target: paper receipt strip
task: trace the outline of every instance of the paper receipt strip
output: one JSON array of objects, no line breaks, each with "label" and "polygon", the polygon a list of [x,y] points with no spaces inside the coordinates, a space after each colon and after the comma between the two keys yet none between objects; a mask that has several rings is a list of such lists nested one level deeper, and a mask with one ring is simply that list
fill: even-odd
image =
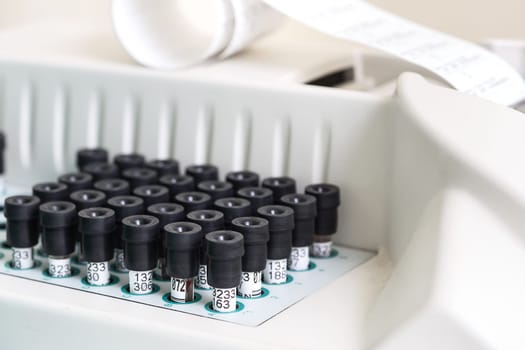
[{"label": "paper receipt strip", "polygon": [[211,35],[203,37],[200,32],[193,33],[185,23],[184,16],[176,13],[176,0],[113,0],[113,20],[117,35],[130,54],[142,64],[157,68],[174,69],[215,57],[225,58],[243,49],[258,37],[277,27],[283,14],[326,34],[379,49],[434,72],[457,89],[466,93],[476,95],[504,105],[514,105],[525,99],[525,82],[512,67],[495,55],[474,44],[424,27],[387,12],[363,1],[355,0],[209,0],[213,20],[207,22]]}]

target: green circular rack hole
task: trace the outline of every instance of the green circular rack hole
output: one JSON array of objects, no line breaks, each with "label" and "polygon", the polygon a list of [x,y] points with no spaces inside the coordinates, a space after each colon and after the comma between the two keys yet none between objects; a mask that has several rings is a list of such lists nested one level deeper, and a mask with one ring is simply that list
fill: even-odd
[{"label": "green circular rack hole", "polygon": [[269,283],[262,281],[262,284],[272,286],[278,286],[288,284],[292,282],[293,282],[293,277],[288,273],[287,272],[287,277],[285,282],[281,283]]},{"label": "green circular rack hole", "polygon": [[330,255],[325,257],[313,256],[311,256],[311,258],[316,259],[330,259],[335,257],[339,255],[339,253],[336,249],[332,248],[330,252]]},{"label": "green circular rack hole", "polygon": [[[19,271],[30,270],[37,268],[39,268],[42,264],[42,262],[40,260],[34,259],[34,263],[32,267],[31,268],[19,269],[13,267],[12,264],[12,260],[7,261],[4,265],[6,268]],[[2,252],[1,254],[0,252],[0,258],[4,257],[3,256]]]},{"label": "green circular rack hole", "polygon": [[150,293],[142,294],[137,294],[131,293],[129,288],[129,284],[125,284],[121,289],[122,292],[127,295],[140,297],[141,296],[149,295],[157,293],[160,289],[160,288],[157,284],[153,283],[152,287],[152,291]]},{"label": "green circular rack hole", "polygon": [[191,304],[199,302],[202,298],[201,294],[197,293],[194,293],[194,299],[193,301],[185,302],[178,302],[171,300],[170,296],[172,295],[169,293],[165,293],[162,297],[163,301],[170,304],[178,305],[182,305]]},{"label": "green circular rack hole", "polygon": [[80,274],[80,270],[77,268],[72,266],[71,269],[71,275],[69,276],[59,277],[55,277],[50,275],[47,269],[43,270],[42,273],[45,277],[57,279],[69,278]]},{"label": "green circular rack hole", "polygon": [[81,283],[86,286],[93,287],[105,287],[117,284],[121,281],[120,280],[117,276],[113,275],[110,276],[110,281],[108,284],[102,285],[93,285],[89,283],[88,282],[86,277],[84,277],[81,279]]},{"label": "green circular rack hole", "polygon": [[213,307],[213,302],[209,302],[205,304],[205,309],[209,312],[217,314],[227,314],[236,313],[242,311],[244,308],[244,304],[238,301],[236,303],[236,310],[229,312],[219,312],[214,310]]},{"label": "green circular rack hole", "polygon": [[259,296],[253,297],[246,297],[239,295],[237,295],[238,298],[243,299],[249,300],[252,299],[259,299],[267,297],[270,293],[269,290],[263,287],[261,290],[261,294]]},{"label": "green circular rack hole", "polygon": [[195,286],[194,288],[197,290],[204,291],[212,291],[213,289],[212,287],[208,288],[204,288]]}]

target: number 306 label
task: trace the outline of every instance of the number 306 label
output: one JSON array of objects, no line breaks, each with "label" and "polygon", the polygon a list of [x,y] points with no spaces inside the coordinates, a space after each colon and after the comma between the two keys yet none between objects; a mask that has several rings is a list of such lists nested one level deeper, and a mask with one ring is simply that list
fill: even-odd
[{"label": "number 306 label", "polygon": [[222,288],[215,288],[213,292],[213,309],[218,312],[232,312],[236,310],[236,288],[220,289]]}]

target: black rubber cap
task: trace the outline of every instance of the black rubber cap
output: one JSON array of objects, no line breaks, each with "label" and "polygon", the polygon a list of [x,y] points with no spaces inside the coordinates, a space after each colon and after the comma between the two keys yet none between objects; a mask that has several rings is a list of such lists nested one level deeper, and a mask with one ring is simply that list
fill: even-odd
[{"label": "black rubber cap", "polygon": [[145,158],[143,155],[135,153],[128,154],[119,154],[114,157],[113,162],[118,168],[121,174],[122,174],[124,170],[131,168],[143,167],[145,163]]},{"label": "black rubber cap", "polygon": [[91,174],[85,173],[68,173],[63,175],[58,178],[58,182],[66,185],[68,189],[68,193],[70,194],[75,191],[92,188],[93,182],[93,178]]},{"label": "black rubber cap", "polygon": [[[187,218],[189,221],[200,225],[203,233],[203,235],[213,231],[224,230],[224,215],[222,212],[215,210],[196,210],[198,211],[193,211],[187,214]],[[207,246],[205,239],[203,239],[201,243],[200,254],[200,264],[204,265],[207,264],[208,259]]]},{"label": "black rubber cap", "polygon": [[119,178],[119,171],[116,165],[108,163],[90,163],[83,167],[83,172],[88,173],[93,177],[94,182],[105,179]]},{"label": "black rubber cap", "polygon": [[12,247],[19,248],[27,248],[35,246],[38,242],[39,234],[38,220],[40,200],[37,196],[13,196],[7,198],[4,203],[4,214],[6,218],[6,222],[7,226],[6,231],[7,235],[6,239]]},{"label": "black rubber cap", "polygon": [[340,190],[338,186],[322,183],[324,184],[313,184],[306,187],[305,191],[306,193],[315,197],[317,201],[316,234],[319,235],[331,235],[337,232],[338,218],[338,214],[337,209],[340,204]]},{"label": "black rubber cap", "polygon": [[100,148],[86,148],[80,149],[77,153],[76,164],[79,171],[83,171],[83,168],[87,165],[93,163],[107,163],[109,158],[108,157],[108,153],[106,149]]},{"label": "black rubber cap", "polygon": [[287,177],[270,177],[272,178],[267,178],[263,180],[262,185],[263,187],[271,189],[273,193],[274,204],[280,204],[279,200],[283,195],[289,194],[296,193],[296,182],[293,178]]},{"label": "black rubber cap", "polygon": [[199,251],[203,237],[203,233],[199,225],[191,222],[177,222],[168,224],[164,226],[164,246],[167,251],[167,263],[166,268],[169,276],[179,278],[190,278],[194,277],[198,274],[199,264]]},{"label": "black rubber cap", "polygon": [[123,228],[122,237],[124,245],[125,266],[130,270],[137,271],[147,271],[156,268],[158,257],[158,241],[160,233],[159,221],[156,217],[148,215],[135,215],[126,217],[122,221]]},{"label": "black rubber cap", "polygon": [[115,248],[122,249],[123,246],[122,241],[122,219],[129,216],[138,215],[143,213],[145,209],[143,200],[140,198],[135,196],[131,196],[118,196],[110,198],[107,202],[107,206],[112,209],[115,213],[116,225],[113,235],[114,243]]},{"label": "black rubber cap", "polygon": [[194,165],[186,167],[186,175],[192,176],[196,185],[203,181],[218,180],[219,178],[219,172],[217,167],[213,165],[209,164],[202,165]]},{"label": "black rubber cap", "polygon": [[112,236],[116,226],[115,213],[112,209],[99,207],[80,210],[78,216],[79,230],[81,234],[81,249],[87,262],[101,262],[110,261],[114,254],[114,240]]},{"label": "black rubber cap", "polygon": [[176,175],[179,174],[179,164],[176,160],[172,159],[154,159],[156,160],[151,160],[146,163],[145,166],[157,172],[158,176],[161,177],[170,174]]},{"label": "black rubber cap", "polygon": [[210,195],[214,201],[218,199],[228,197],[232,197],[234,193],[232,184],[228,182],[213,180],[205,181],[200,182],[197,186],[197,190],[206,193]]},{"label": "black rubber cap", "polygon": [[258,272],[265,269],[267,257],[267,244],[270,238],[268,221],[265,219],[257,217],[241,217],[233,219],[232,223],[232,229],[242,234],[244,238],[244,243],[245,253],[242,259],[242,272]]},{"label": "black rubber cap", "polygon": [[66,185],[60,183],[50,182],[45,183],[41,183],[34,185],[32,191],[34,196],[38,196],[42,204],[51,201],[63,201],[68,199],[68,189]]},{"label": "black rubber cap", "polygon": [[185,175],[168,174],[168,175],[161,176],[159,180],[159,184],[164,186],[168,188],[170,192],[170,198],[174,197],[180,193],[193,191],[195,188],[194,180],[191,176]]},{"label": "black rubber cap", "polygon": [[279,259],[285,259],[290,256],[292,244],[292,232],[294,228],[294,214],[293,209],[285,206],[277,205],[271,205],[269,206],[265,206],[258,209],[258,215],[268,221],[269,227],[270,239],[267,246],[268,248],[268,259],[276,260]]},{"label": "black rubber cap", "polygon": [[226,229],[230,229],[232,220],[235,218],[240,217],[247,216],[251,215],[251,206],[249,201],[245,199],[236,197],[228,197],[219,199],[214,202],[214,208],[220,211],[224,214],[224,218],[225,224]]},{"label": "black rubber cap", "polygon": [[111,179],[106,179],[100,180],[94,183],[94,189],[105,193],[107,198],[115,197],[116,196],[129,195],[130,191],[129,182],[123,179],[113,178]]},{"label": "black rubber cap", "polygon": [[76,205],[78,211],[89,208],[95,207],[99,207],[103,206],[106,202],[106,196],[103,192],[96,190],[92,190],[88,189],[86,190],[82,190],[73,192],[70,196],[70,200]]},{"label": "black rubber cap", "polygon": [[242,257],[244,254],[244,241],[241,233],[233,231],[215,231],[208,233],[205,237],[207,242],[209,258],[207,273],[208,282],[212,287],[219,288],[232,288],[237,287],[240,283],[242,268]]},{"label": "black rubber cap", "polygon": [[212,206],[213,202],[211,196],[205,193],[201,192],[184,192],[175,196],[175,202],[183,206],[186,212],[189,212],[197,210],[208,209]]},{"label": "black rubber cap", "polygon": [[250,202],[252,209],[252,215],[257,215],[257,209],[263,206],[270,205],[274,203],[273,197],[273,193],[271,189],[260,187],[247,187],[240,189],[237,193],[238,197],[246,199]]},{"label": "black rubber cap", "polygon": [[76,240],[75,236],[77,231],[77,212],[74,203],[63,201],[52,201],[40,205],[39,209],[40,217],[40,224],[42,228],[42,240],[44,252],[48,255],[53,256],[68,256],[74,252]]},{"label": "black rubber cap", "polygon": [[152,184],[154,185],[146,185],[137,187],[133,191],[133,195],[137,196],[143,199],[145,207],[149,207],[150,205],[158,203],[169,202],[170,197],[169,196],[169,191],[165,186],[158,185]]},{"label": "black rubber cap", "polygon": [[233,186],[235,192],[243,188],[248,187],[255,187],[259,186],[259,176],[257,173],[250,171],[238,171],[234,172],[229,172],[226,177],[226,181],[230,182]]},{"label": "black rubber cap", "polygon": [[289,194],[281,197],[281,202],[285,205],[292,208],[294,211],[295,226],[293,231],[292,246],[297,247],[301,247],[310,246],[313,241],[313,236],[315,233],[315,221],[317,213],[317,202],[315,197],[305,194]]},{"label": "black rubber cap", "polygon": [[[157,217],[159,220],[159,225],[162,229],[167,224],[179,221],[183,221],[185,217],[184,209],[181,205],[174,203],[166,203],[158,203],[151,205],[147,207],[147,214]],[[159,239],[159,257],[162,258],[166,257],[166,251],[163,245],[162,239]]]},{"label": "black rubber cap", "polygon": [[143,167],[136,167],[134,168],[129,168],[125,169],[122,173],[122,177],[129,182],[131,190],[132,190],[140,186],[149,185],[155,184],[157,180],[157,175],[156,171]]}]

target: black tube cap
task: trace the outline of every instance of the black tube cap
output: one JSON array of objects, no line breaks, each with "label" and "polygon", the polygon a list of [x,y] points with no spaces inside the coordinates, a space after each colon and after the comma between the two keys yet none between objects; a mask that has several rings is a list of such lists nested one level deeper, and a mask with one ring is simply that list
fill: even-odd
[{"label": "black tube cap", "polygon": [[87,165],[93,163],[108,163],[108,153],[106,149],[100,148],[86,148],[80,149],[77,153],[76,164],[79,171],[83,171],[83,168]]},{"label": "black tube cap", "polygon": [[179,174],[179,164],[176,160],[172,159],[157,159],[149,161],[145,164],[146,167],[156,171],[159,177],[170,174],[176,175]]},{"label": "black tube cap", "polygon": [[44,250],[47,255],[54,256],[68,256],[74,252],[76,239],[75,238],[77,218],[77,212],[74,203],[63,201],[52,201],[40,205],[39,209],[40,217],[40,224],[42,228],[42,241]]},{"label": "black tube cap", "polygon": [[81,248],[87,262],[105,262],[111,260],[113,256],[114,240],[112,235],[115,229],[116,224],[115,217],[115,213],[112,209],[99,207],[80,210],[78,214],[79,230],[81,234]]},{"label": "black tube cap", "polygon": [[292,232],[294,228],[294,214],[293,209],[285,206],[277,205],[271,205],[269,206],[265,206],[258,209],[258,215],[268,221],[269,227],[270,239],[267,246],[268,248],[268,259],[276,260],[281,259],[287,259],[291,253],[292,241]]},{"label": "black tube cap", "polygon": [[132,190],[140,186],[149,185],[155,184],[157,179],[157,175],[156,171],[143,167],[136,167],[134,168],[129,168],[125,169],[122,173],[122,177],[129,182],[131,190]]},{"label": "black tube cap", "polygon": [[241,233],[233,231],[216,231],[208,233],[205,237],[207,242],[209,257],[207,275],[209,284],[215,288],[232,288],[237,287],[240,283],[242,268],[242,257],[244,254],[244,241]]},{"label": "black tube cap", "polygon": [[212,205],[213,202],[211,196],[205,193],[201,192],[184,192],[175,196],[175,202],[183,206],[186,212],[190,212],[196,210],[209,209]]},{"label": "black tube cap", "polygon": [[135,153],[128,154],[119,154],[114,157],[113,162],[118,168],[121,174],[122,174],[124,170],[131,168],[143,167],[145,162],[145,158],[143,155]]},{"label": "black tube cap", "polygon": [[85,173],[68,173],[63,175],[58,178],[58,182],[64,184],[68,187],[68,193],[70,194],[75,191],[91,188],[93,183],[93,178],[91,174]]},{"label": "black tube cap", "polygon": [[180,193],[193,191],[195,188],[194,180],[191,176],[185,175],[168,174],[168,175],[161,176],[159,180],[159,184],[164,186],[168,188],[170,192],[170,198],[174,197]]},{"label": "black tube cap", "polygon": [[203,233],[199,225],[191,222],[177,222],[164,225],[164,246],[167,250],[167,264],[166,268],[169,276],[179,278],[190,278],[194,277],[198,274],[199,264],[199,251],[203,237]]},{"label": "black tube cap", "polygon": [[269,224],[267,220],[259,217],[240,217],[234,219],[232,222],[232,229],[242,234],[244,238],[244,243],[245,253],[242,259],[242,272],[258,272],[265,269],[267,257],[267,244],[270,238],[269,231]]},{"label": "black tube cap", "polygon": [[19,248],[27,248],[35,246],[38,242],[39,233],[38,226],[38,220],[40,200],[37,196],[13,196],[7,198],[4,203],[4,214],[6,218],[7,229],[6,230],[7,235],[6,239],[12,247]]},{"label": "black tube cap", "polygon": [[250,202],[252,210],[252,215],[257,215],[257,209],[263,206],[270,205],[274,203],[273,197],[273,193],[271,189],[260,187],[246,187],[241,189],[237,193],[237,195],[242,198],[246,199]]},{"label": "black tube cap", "polygon": [[95,182],[93,188],[106,194],[106,197],[109,198],[117,196],[128,195],[130,194],[129,182],[125,180],[116,178],[110,179],[105,179]]},{"label": "black tube cap", "polygon": [[294,211],[295,226],[293,232],[292,246],[297,247],[303,247],[310,246],[313,241],[313,236],[315,233],[315,220],[317,213],[317,202],[315,197],[305,194],[289,194],[281,197],[282,204],[292,208]]},{"label": "black tube cap", "polygon": [[234,192],[233,191],[233,187],[231,183],[222,181],[213,180],[204,181],[200,182],[197,186],[197,190],[208,194],[211,196],[213,201],[222,198],[228,197],[232,197]]},{"label": "black tube cap", "polygon": [[82,190],[73,192],[70,196],[70,200],[76,205],[78,211],[89,208],[95,207],[99,207],[103,206],[106,202],[106,196],[103,192],[96,190],[92,190],[88,189],[86,190]]},{"label": "black tube cap", "polygon": [[119,196],[113,197],[108,200],[107,205],[110,208],[115,211],[116,227],[113,235],[115,249],[116,248],[122,249],[122,221],[125,217],[142,214],[144,211],[144,203],[142,199],[137,196]]},{"label": "black tube cap", "polygon": [[[215,210],[196,210],[198,211],[193,211],[187,214],[187,218],[189,221],[200,225],[203,233],[203,235],[213,231],[224,230],[224,216],[222,212]],[[201,245],[200,252],[200,264],[204,265],[207,264],[208,259],[207,246],[206,242],[203,238]]]},{"label": "black tube cap", "polygon": [[209,164],[205,164],[203,165],[194,165],[186,167],[186,175],[192,176],[196,185],[203,181],[218,180],[219,176],[218,168],[216,166]]},{"label": "black tube cap", "polygon": [[119,178],[119,171],[116,165],[108,163],[90,163],[83,167],[83,172],[90,174],[95,182],[101,180],[106,179]]},{"label": "black tube cap", "polygon": [[33,195],[39,197],[41,203],[44,203],[52,201],[62,201],[68,199],[68,189],[66,185],[60,183],[50,182],[45,183],[40,183],[33,186]]},{"label": "black tube cap", "polygon": [[140,186],[134,189],[133,194],[143,199],[145,207],[147,207],[153,204],[165,202],[169,202],[170,197],[169,196],[169,191],[165,186],[158,185],[152,184],[154,185],[148,185]]},{"label": "black tube cap", "polygon": [[[167,224],[184,220],[184,209],[181,205],[174,203],[169,203],[165,202],[163,203],[158,203],[151,205],[147,206],[147,214],[157,217],[159,220],[159,225],[162,229]],[[166,251],[163,245],[162,239],[159,239],[159,257],[162,258],[166,257]]]},{"label": "black tube cap", "polygon": [[156,268],[158,257],[158,241],[160,233],[159,221],[156,217],[148,215],[135,215],[126,217],[122,221],[123,232],[122,237],[124,249],[125,265],[129,270],[138,271],[147,271]]},{"label": "black tube cap", "polygon": [[251,209],[250,202],[246,199],[235,197],[228,197],[219,199],[214,202],[214,208],[220,211],[224,214],[225,228],[229,229],[234,218],[251,215]]},{"label": "black tube cap", "polygon": [[274,203],[279,204],[280,198],[287,194],[296,193],[296,182],[293,178],[287,177],[270,177],[272,178],[267,178],[262,182],[262,186],[270,189],[273,191],[273,195]]},{"label": "black tube cap", "polygon": [[248,187],[255,187],[259,186],[259,176],[257,173],[250,171],[238,171],[234,172],[229,172],[226,177],[226,181],[230,182],[233,186],[235,192],[243,188]]},{"label": "black tube cap", "polygon": [[306,187],[305,191],[306,193],[315,197],[317,201],[316,233],[318,235],[331,235],[337,232],[338,216],[337,209],[340,204],[340,191],[339,187],[331,184],[322,183],[324,184],[313,184]]}]

